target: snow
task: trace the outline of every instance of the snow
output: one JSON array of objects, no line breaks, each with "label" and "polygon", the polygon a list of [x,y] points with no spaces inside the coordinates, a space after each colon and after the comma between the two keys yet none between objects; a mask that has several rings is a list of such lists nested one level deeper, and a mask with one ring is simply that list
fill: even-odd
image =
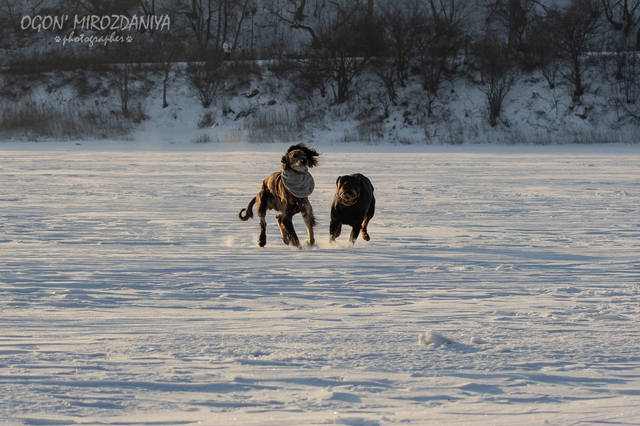
[{"label": "snow", "polygon": [[[420,345],[427,346],[431,345],[435,346],[446,345],[455,345],[459,344],[459,343],[440,334],[436,332],[430,330],[418,336],[418,342]],[[477,341],[472,338],[471,340],[472,342]]]},{"label": "snow", "polygon": [[[210,108],[203,108],[188,78],[186,62],[173,65],[167,93],[168,107],[162,108],[162,83],[165,73],[143,67],[131,73],[129,108],[146,118],[139,123],[120,117],[121,101],[112,77],[96,71],[43,73],[36,78],[26,78],[32,74],[0,76],[7,92],[4,97],[20,101],[3,102],[7,115],[34,114],[35,105],[59,121],[59,130],[50,124],[49,135],[14,127],[0,134],[0,140],[6,139],[47,141],[63,138],[127,138],[116,143],[125,147],[132,144],[145,149],[157,149],[159,141],[170,150],[182,149],[186,141],[193,145],[203,145],[202,150],[224,150],[251,142],[255,150],[264,142],[291,143],[302,141],[312,144],[322,141],[349,146],[369,141],[374,146],[394,146],[401,150],[406,145],[458,145],[462,144],[537,145],[616,143],[638,143],[639,121],[619,106],[624,96],[615,78],[615,61],[607,60],[585,69],[584,80],[588,89],[579,104],[572,101],[573,86],[560,78],[552,90],[539,71],[519,73],[505,99],[497,127],[488,124],[486,87],[475,72],[457,74],[444,81],[433,106],[433,116],[427,117],[427,101],[419,76],[412,76],[406,87],[398,87],[398,105],[390,105],[379,78],[371,72],[365,72],[353,80],[350,100],[342,104],[335,104],[332,95],[322,97],[318,91],[301,93],[294,70],[284,78],[271,70],[273,64],[267,61],[241,62],[234,65],[252,69],[226,81]],[[85,117],[86,112],[95,115],[102,124],[97,126]]]},{"label": "snow", "polygon": [[[273,213],[268,216],[267,247],[257,248],[258,220],[240,222],[236,214],[255,194],[263,177],[278,168],[283,145],[161,144],[143,151],[138,144],[52,143],[3,143],[0,166],[0,421],[9,424],[229,424],[291,425],[308,424],[380,425],[385,424],[525,424],[636,423],[640,415],[640,149],[638,145],[513,147],[499,146],[426,147],[414,146],[320,145],[320,166],[312,170],[317,188],[310,198],[318,220],[317,246],[298,249],[282,246]],[[349,245],[344,235],[334,246],[328,242],[329,207],[338,174],[362,172],[374,182],[377,210],[369,226],[371,241]],[[299,235],[305,235],[302,219],[293,220]]]}]

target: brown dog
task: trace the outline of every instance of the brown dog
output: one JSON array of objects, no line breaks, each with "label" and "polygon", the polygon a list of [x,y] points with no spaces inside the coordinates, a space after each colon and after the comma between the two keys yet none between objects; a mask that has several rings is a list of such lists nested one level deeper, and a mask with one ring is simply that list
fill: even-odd
[{"label": "brown dog", "polygon": [[308,232],[308,244],[312,246],[315,242],[313,230],[315,223],[312,207],[308,199],[314,187],[313,179],[307,170],[317,165],[319,153],[315,150],[307,148],[304,144],[291,145],[281,159],[282,170],[271,174],[263,180],[261,188],[256,196],[250,202],[247,207],[241,210],[238,215],[241,220],[246,221],[253,217],[253,206],[257,203],[257,211],[260,218],[260,234],[258,243],[261,248],[266,245],[266,212],[272,209],[278,212],[276,217],[281,233],[283,242],[287,245],[292,244],[297,247],[301,246],[292,222],[293,215],[301,212]]}]

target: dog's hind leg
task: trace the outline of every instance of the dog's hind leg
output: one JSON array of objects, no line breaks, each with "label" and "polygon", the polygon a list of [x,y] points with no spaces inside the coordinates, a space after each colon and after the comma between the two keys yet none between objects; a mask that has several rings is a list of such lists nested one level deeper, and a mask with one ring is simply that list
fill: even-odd
[{"label": "dog's hind leg", "polygon": [[264,216],[260,216],[260,233],[258,241],[258,243],[260,247],[264,247],[266,244],[266,220]]},{"label": "dog's hind leg", "polygon": [[258,243],[260,247],[264,247],[266,244],[266,223],[267,201],[263,191],[261,191],[258,196],[257,204],[258,204],[257,210],[260,221],[260,233]]},{"label": "dog's hind leg", "polygon": [[368,233],[367,228],[369,222],[373,216],[375,212],[375,199],[373,199],[370,206],[369,210],[363,221],[361,229],[362,236],[365,241],[369,241],[370,237]]},{"label": "dog's hind leg", "polygon": [[304,206],[301,213],[303,217],[306,227],[308,235],[308,239],[307,244],[310,245],[314,245],[315,243],[314,231],[313,228],[316,224],[311,204],[307,201]]}]

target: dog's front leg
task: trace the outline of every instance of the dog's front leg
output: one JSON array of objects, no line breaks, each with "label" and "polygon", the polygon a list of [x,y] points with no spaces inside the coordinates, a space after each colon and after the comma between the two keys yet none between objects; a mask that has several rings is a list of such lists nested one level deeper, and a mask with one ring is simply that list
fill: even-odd
[{"label": "dog's front leg", "polygon": [[283,221],[283,214],[279,214],[275,216],[281,233],[283,243],[288,246],[290,242],[289,234]]},{"label": "dog's front leg", "polygon": [[330,225],[330,242],[335,242],[336,239],[340,236],[342,224],[340,222],[331,220]]},{"label": "dog's front leg", "polygon": [[361,229],[361,224],[360,224],[356,226],[352,226],[352,228],[350,236],[350,242],[353,244],[355,244]]},{"label": "dog's front leg", "polygon": [[[282,217],[282,223],[284,227],[287,236],[290,243],[299,248],[300,246],[299,238],[298,237],[293,226],[292,217],[287,215]],[[285,240],[284,232],[283,235],[283,241],[288,244]]]},{"label": "dog's front leg", "polygon": [[315,243],[314,232],[313,228],[316,224],[311,204],[307,201],[304,206],[301,212],[305,223],[308,235],[308,239],[307,244],[310,245],[314,245]]}]

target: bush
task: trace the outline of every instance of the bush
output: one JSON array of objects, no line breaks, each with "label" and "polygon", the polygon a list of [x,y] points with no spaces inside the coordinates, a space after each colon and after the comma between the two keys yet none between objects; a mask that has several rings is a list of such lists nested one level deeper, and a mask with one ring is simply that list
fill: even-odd
[{"label": "bush", "polygon": [[489,123],[492,127],[497,125],[497,121],[501,114],[503,102],[513,83],[511,76],[507,75],[499,76],[490,79],[488,86],[485,92],[487,97],[487,105],[489,116]]},{"label": "bush", "polygon": [[640,59],[634,52],[627,57],[619,71],[620,77],[616,82],[616,91],[614,97],[614,103],[618,109],[622,113],[630,116],[637,120],[640,120],[640,81],[638,81],[637,76],[640,75]]},{"label": "bush", "polygon": [[477,59],[480,70],[487,85],[485,91],[487,99],[487,106],[489,123],[492,127],[497,125],[497,121],[501,113],[503,102],[513,83],[511,72],[512,65],[507,45],[501,42],[494,37],[489,35],[474,47],[474,53]]},{"label": "bush", "polygon": [[222,84],[226,76],[225,68],[223,63],[219,58],[215,58],[203,63],[191,63],[187,68],[187,75],[200,100],[203,107],[208,108],[212,103],[219,88]]},{"label": "bush", "polygon": [[201,129],[204,128],[208,128],[212,127],[215,123],[215,118],[214,114],[210,111],[206,111],[200,119],[197,124],[197,127]]}]

